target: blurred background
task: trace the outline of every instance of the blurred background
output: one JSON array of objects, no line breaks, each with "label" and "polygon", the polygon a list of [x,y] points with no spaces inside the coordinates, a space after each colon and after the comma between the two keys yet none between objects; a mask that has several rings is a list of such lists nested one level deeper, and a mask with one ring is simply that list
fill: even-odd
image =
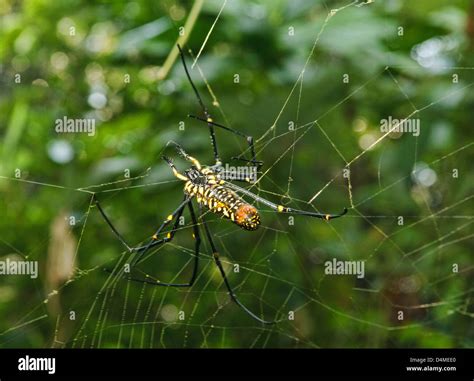
[{"label": "blurred background", "polygon": [[[121,1],[26,1],[0,0],[0,260],[38,260],[39,277],[0,275],[0,347],[472,347],[474,343],[473,266],[473,206],[474,6],[470,0],[377,1],[367,4],[336,1]],[[275,202],[298,208],[335,213],[349,206],[348,215],[328,223],[300,216],[275,215],[262,204],[262,228],[251,233],[215,216],[206,215],[232,285],[242,301],[262,318],[284,320],[275,326],[262,326],[231,302],[205,243],[197,281],[191,289],[168,289],[128,281],[106,272],[128,257],[90,200],[93,192],[131,245],[144,242],[182,199],[182,186],[161,159],[168,140],[175,140],[203,163],[214,164],[207,127],[187,114],[203,115],[176,53],[176,41],[184,45],[191,74],[214,120],[255,137],[258,158],[264,162],[260,183],[251,190]],[[174,241],[160,248],[138,267],[159,280],[183,282],[190,278],[194,246],[190,217],[187,211]],[[222,159],[233,165],[243,165],[231,158],[246,153],[245,141],[224,131],[216,131]],[[334,259],[365,261],[365,277],[324,274],[325,263]],[[419,118],[421,134],[381,132],[382,119]],[[55,120],[65,118],[95,120],[96,133],[57,133]],[[186,163],[176,157],[178,168],[186,168]]]}]

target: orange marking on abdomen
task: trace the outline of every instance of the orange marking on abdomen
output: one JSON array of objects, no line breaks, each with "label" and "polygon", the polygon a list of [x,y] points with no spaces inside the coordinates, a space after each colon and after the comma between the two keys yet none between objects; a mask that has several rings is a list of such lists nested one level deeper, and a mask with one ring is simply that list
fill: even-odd
[{"label": "orange marking on abdomen", "polygon": [[260,224],[260,217],[257,209],[253,206],[249,204],[241,204],[237,209],[235,213],[235,223],[241,227],[247,230],[256,230]]}]

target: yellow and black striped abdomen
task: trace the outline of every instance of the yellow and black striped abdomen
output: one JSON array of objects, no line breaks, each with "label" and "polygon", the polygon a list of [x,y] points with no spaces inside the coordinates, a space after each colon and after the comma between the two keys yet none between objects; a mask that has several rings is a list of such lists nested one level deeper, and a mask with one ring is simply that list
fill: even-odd
[{"label": "yellow and black striped abdomen", "polygon": [[195,197],[197,202],[208,209],[212,212],[230,220],[242,228],[248,230],[256,230],[260,223],[260,217],[257,209],[253,206],[247,203],[234,192],[223,185],[215,184],[211,184],[199,185],[192,182],[191,181],[186,182],[184,191],[187,195]]}]

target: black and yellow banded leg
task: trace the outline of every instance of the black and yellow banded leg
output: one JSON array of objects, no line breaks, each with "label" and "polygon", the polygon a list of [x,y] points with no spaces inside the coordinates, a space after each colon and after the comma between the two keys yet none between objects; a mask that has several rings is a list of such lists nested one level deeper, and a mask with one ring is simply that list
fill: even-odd
[{"label": "black and yellow banded leg", "polygon": [[[139,250],[137,256],[135,256],[131,263],[131,267],[135,266],[135,265],[141,261],[145,254],[150,248],[155,241],[160,241],[159,236],[163,229],[171,223],[175,219],[176,219],[174,227],[175,225],[177,228],[178,219],[180,219],[176,217],[181,216],[184,207],[190,203],[191,198],[185,195],[184,199],[176,209],[170,214],[166,218],[155,232],[152,237],[148,244],[145,246],[143,250]],[[166,237],[161,240],[163,243],[168,242],[174,237],[174,233],[169,232]],[[132,251],[138,251],[133,249],[132,249]]]},{"label": "black and yellow banded leg", "polygon": [[[212,121],[212,119],[194,83],[188,70],[184,54],[179,44],[177,46],[179,51],[182,63],[187,77],[192,87],[196,97],[198,100],[200,106],[206,119]],[[215,160],[216,163],[221,163],[218,151],[215,133],[213,125],[210,123],[208,123],[209,132]]]},{"label": "black and yellow banded leg", "polygon": [[348,212],[347,208],[344,208],[342,212],[338,214],[332,214],[315,212],[296,209],[276,204],[265,199],[259,196],[254,194],[246,189],[229,182],[225,182],[226,186],[237,192],[245,195],[269,207],[276,212],[289,214],[310,216],[328,221],[332,219],[338,218],[343,216]]},{"label": "black and yellow banded leg", "polygon": [[166,146],[173,144],[177,150],[178,154],[186,160],[190,162],[200,171],[202,167],[199,161],[195,158],[189,155],[179,144],[174,141],[171,140],[167,142]]},{"label": "black and yellow banded leg", "polygon": [[[179,220],[184,210],[184,206],[180,212],[176,215],[174,224],[171,230],[167,233],[165,237],[158,239],[159,240],[154,239],[150,242],[145,245],[139,246],[133,248],[133,251],[138,252],[142,252],[164,243],[169,242],[174,238],[174,236],[178,229],[179,225]],[[136,263],[140,263],[144,258],[142,254],[142,258]]]},{"label": "black and yellow banded leg", "polygon": [[239,157],[238,160],[250,162],[259,169],[262,165],[262,162],[256,160],[256,154],[254,146],[254,140],[252,136],[248,136],[239,131],[222,125],[213,121],[208,109],[204,103],[201,96],[194,83],[189,72],[183,52],[179,44],[177,45],[185,72],[204,115],[204,118],[191,115],[187,116],[206,123],[209,129],[210,138],[213,150],[215,162],[218,166],[222,164],[219,154],[215,132],[214,127],[217,127],[221,129],[226,130],[238,136],[245,138],[250,150],[252,158],[250,161]]},{"label": "black and yellow banded leg", "polygon": [[[160,226],[152,237],[151,241],[147,245],[134,247],[128,244],[123,236],[116,228],[101,206],[99,201],[95,195],[93,195],[93,200],[101,215],[114,234],[121,243],[126,247],[129,252],[140,252],[140,256],[144,255],[144,251],[148,250],[149,248],[158,244],[164,243],[169,241],[171,237],[172,232],[168,233],[170,235],[162,239],[158,239],[158,234],[162,231],[164,227],[168,225],[176,216],[181,215],[185,205],[191,201],[187,196],[184,200],[173,213],[168,216],[167,218]],[[176,228],[178,223],[175,223]]]},{"label": "black and yellow banded leg", "polygon": [[247,163],[251,163],[259,170],[263,164],[263,162],[256,159],[256,153],[254,145],[254,140],[252,136],[248,136],[241,132],[232,128],[223,125],[215,122],[210,118],[205,119],[194,115],[189,114],[188,117],[204,122],[213,126],[221,128],[234,134],[245,139],[248,146],[248,150],[250,150],[251,159],[250,160],[240,157],[241,156],[231,158],[234,160],[239,160]]},{"label": "black and yellow banded leg", "polygon": [[173,172],[174,176],[183,181],[188,181],[189,179],[178,171],[172,160],[166,156],[162,156],[162,159],[169,165]]},{"label": "black and yellow banded leg", "polygon": [[[193,234],[195,241],[193,268],[191,276],[189,281],[185,283],[167,283],[156,280],[148,274],[144,274],[144,277],[135,277],[131,275],[125,277],[125,279],[136,282],[145,283],[150,284],[155,286],[174,287],[191,287],[194,283],[196,279],[198,271],[199,263],[199,257],[200,245],[201,241],[198,223],[191,201],[187,203],[191,217],[193,230]],[[174,233],[175,233],[178,225],[175,222],[174,231],[170,232],[171,236],[170,240],[174,237]],[[150,245],[144,246],[144,251],[148,250],[148,248],[153,246],[154,242]],[[135,263],[139,264],[144,257]]]},{"label": "black and yellow banded leg", "polygon": [[179,220],[185,208],[182,208],[180,212],[176,215],[174,224],[172,228],[166,235],[166,236],[157,240],[155,239],[145,245],[138,246],[131,249],[135,252],[141,253],[140,258],[137,262],[137,264],[141,262],[145,259],[144,252],[156,246],[172,241],[173,238],[178,229],[179,224]]},{"label": "black and yellow banded leg", "polygon": [[[184,208],[183,206],[175,218],[175,222],[173,228],[167,233],[165,237],[157,240],[153,238],[148,244],[141,246],[137,246],[130,249],[129,251],[139,253],[139,257],[136,261],[134,265],[135,266],[147,258],[145,255],[150,249],[159,245],[169,242],[171,242],[174,236],[178,229],[179,225],[179,220],[183,212]],[[109,273],[113,273],[114,271],[110,269],[106,268],[104,270]],[[110,221],[107,217],[107,220]]]},{"label": "black and yellow banded leg", "polygon": [[278,322],[276,320],[272,321],[268,321],[261,318],[254,313],[243,304],[238,298],[231,286],[226,275],[220,259],[218,251],[214,243],[209,227],[204,219],[201,214],[201,219],[206,235],[206,237],[211,248],[214,261],[217,266],[222,277],[225,285],[229,293],[231,300],[237,304],[241,308],[250,316],[254,319],[264,324],[270,325]]}]

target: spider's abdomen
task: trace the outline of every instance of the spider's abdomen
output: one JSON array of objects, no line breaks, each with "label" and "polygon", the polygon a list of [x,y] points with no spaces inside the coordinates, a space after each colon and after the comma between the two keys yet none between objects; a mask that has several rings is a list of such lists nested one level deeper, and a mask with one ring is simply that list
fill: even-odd
[{"label": "spider's abdomen", "polygon": [[260,224],[260,217],[257,209],[253,206],[247,203],[234,192],[223,185],[213,184],[198,185],[189,180],[185,186],[184,192],[190,196],[194,196],[199,204],[207,208],[212,212],[230,220],[245,230],[256,230]]},{"label": "spider's abdomen", "polygon": [[246,230],[251,230],[251,231],[255,230],[259,227],[260,223],[260,216],[257,209],[253,205],[243,203],[237,210],[235,214],[235,223],[239,226]]}]

